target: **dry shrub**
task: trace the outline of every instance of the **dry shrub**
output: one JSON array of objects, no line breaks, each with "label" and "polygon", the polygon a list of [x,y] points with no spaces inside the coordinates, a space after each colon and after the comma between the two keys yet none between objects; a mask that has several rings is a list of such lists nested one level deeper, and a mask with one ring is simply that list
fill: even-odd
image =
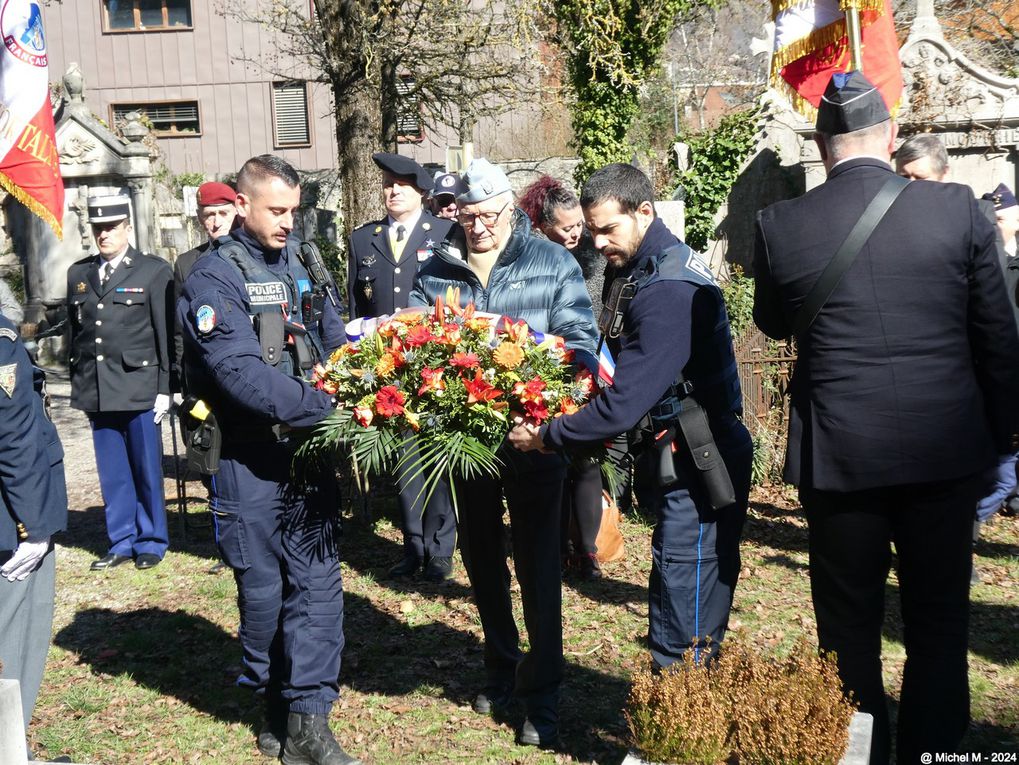
[{"label": "dry shrub", "polygon": [[729,741],[728,702],[713,685],[710,672],[701,663],[695,662],[693,650],[686,652],[685,658],[658,675],[645,668],[635,673],[625,716],[637,747],[652,761],[680,763],[691,765],[715,765],[726,760],[730,751]]},{"label": "dry shrub", "polygon": [[834,659],[821,657],[803,640],[786,659],[769,658],[736,641],[726,642],[719,660],[708,669],[693,660],[693,651],[688,651],[685,658],[657,676],[646,669],[635,674],[626,714],[634,744],[652,761],[699,765],[733,762],[739,765],[835,765],[846,750],[853,706],[843,697]]}]

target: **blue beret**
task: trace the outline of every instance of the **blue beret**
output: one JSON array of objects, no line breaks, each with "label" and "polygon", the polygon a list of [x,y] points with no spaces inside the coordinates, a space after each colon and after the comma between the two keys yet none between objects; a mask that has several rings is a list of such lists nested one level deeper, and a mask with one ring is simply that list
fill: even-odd
[{"label": "blue beret", "polygon": [[890,114],[879,90],[858,71],[844,73],[834,73],[823,95],[819,106],[816,127],[816,132],[831,135],[837,135],[858,131],[890,119]]},{"label": "blue beret", "polygon": [[1013,207],[1019,205],[1014,194],[1005,184],[1001,183],[991,192],[986,193],[982,195],[982,199],[992,202],[996,211]]}]

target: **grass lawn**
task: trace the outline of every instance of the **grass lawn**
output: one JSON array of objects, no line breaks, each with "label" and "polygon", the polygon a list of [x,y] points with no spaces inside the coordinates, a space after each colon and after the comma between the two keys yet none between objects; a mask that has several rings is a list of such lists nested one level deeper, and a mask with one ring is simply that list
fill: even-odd
[{"label": "grass lawn", "polygon": [[[627,734],[622,715],[630,672],[645,661],[646,583],[650,565],[650,524],[640,514],[625,519],[626,558],[607,567],[601,582],[566,581],[563,588],[566,671],[562,705],[562,751],[545,753],[514,745],[514,730],[523,720],[520,706],[496,720],[474,714],[469,703],[483,683],[481,629],[459,559],[455,579],[443,585],[387,581],[383,573],[402,556],[398,530],[392,525],[393,502],[376,501],[374,524],[358,517],[346,519],[343,538],[346,646],[343,659],[341,700],[334,709],[331,724],[347,750],[373,765],[416,763],[596,763],[617,765],[625,756]],[[260,724],[261,710],[249,693],[233,686],[240,663],[234,583],[230,572],[206,573],[215,560],[206,507],[194,502],[188,517],[192,525],[185,540],[175,514],[171,550],[163,564],[149,572],[123,566],[108,572],[89,572],[88,563],[107,551],[102,509],[73,505],[69,531],[59,539],[56,619],[46,675],[30,733],[30,743],[40,755],[69,755],[77,762],[108,765],[124,763],[260,763],[252,732]],[[973,589],[971,667],[974,724],[962,751],[1019,753],[1019,519],[998,517],[978,544],[976,561],[984,580]],[[744,566],[732,617],[732,636],[781,653],[803,635],[814,641],[814,623],[809,597],[805,523],[789,489],[757,490],[744,537]],[[885,672],[888,688],[896,689],[904,660],[894,577],[890,580]],[[201,494],[196,482],[188,490]]]}]

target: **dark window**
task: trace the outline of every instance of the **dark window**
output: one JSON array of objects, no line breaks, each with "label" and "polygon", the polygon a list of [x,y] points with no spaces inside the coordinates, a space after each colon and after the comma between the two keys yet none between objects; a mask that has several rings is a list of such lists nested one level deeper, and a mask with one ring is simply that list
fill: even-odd
[{"label": "dark window", "polygon": [[191,0],[103,0],[106,18],[106,28],[110,31],[144,31],[187,28],[192,27]]},{"label": "dark window", "polygon": [[116,104],[112,106],[114,127],[122,126],[130,112],[137,111],[142,113],[144,120],[151,124],[151,129],[160,137],[191,136],[200,134],[198,101],[183,101],[181,102],[167,102]]},{"label": "dark window", "polygon": [[402,75],[397,77],[397,92],[400,98],[397,122],[397,133],[398,141],[404,143],[417,143],[423,141],[424,136],[421,118],[419,97],[415,90],[416,81],[412,75]]},{"label": "dark window", "polygon": [[307,89],[305,82],[279,82],[272,85],[274,120],[274,130],[275,144],[280,147],[310,144],[310,128]]}]

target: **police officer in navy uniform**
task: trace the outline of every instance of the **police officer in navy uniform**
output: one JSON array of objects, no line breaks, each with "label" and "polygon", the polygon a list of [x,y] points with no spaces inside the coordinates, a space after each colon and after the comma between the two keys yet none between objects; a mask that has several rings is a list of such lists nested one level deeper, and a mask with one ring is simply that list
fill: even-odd
[{"label": "police officer in navy uniform", "polygon": [[108,554],[92,563],[92,570],[109,569],[133,559],[138,569],[153,568],[162,560],[168,545],[162,470],[162,443],[158,425],[170,407],[170,338],[173,295],[170,266],[165,260],[141,253],[130,246],[129,199],[123,195],[89,198],[87,210],[99,253],[75,262],[68,270],[67,304],[70,326],[71,407],[85,411],[91,425],[110,545]]},{"label": "police officer in navy uniform", "polygon": [[[397,154],[375,153],[372,158],[383,172],[383,196],[388,217],[359,227],[351,235],[348,269],[350,319],[388,314],[406,306],[419,266],[431,258],[435,247],[447,236],[454,221],[435,217],[422,208],[434,181],[417,162]],[[440,583],[451,575],[456,538],[456,523],[447,487],[441,484],[434,489],[422,513],[423,477],[403,474],[397,476],[405,555],[388,573],[394,577],[409,577],[421,571],[426,579]]]},{"label": "police officer in navy uniform", "polygon": [[43,401],[43,373],[34,366],[10,319],[0,316],[0,505],[0,662],[3,666],[2,677],[20,682],[22,710],[26,729],[30,721],[43,674],[49,645],[54,605],[55,555],[51,536],[66,529],[67,502],[62,449],[56,429],[46,416]]},{"label": "police officer in navy uniform", "polygon": [[292,765],[349,765],[359,762],[342,751],[327,723],[337,693],[343,638],[343,595],[338,553],[338,521],[334,476],[321,474],[295,485],[290,474],[294,445],[286,431],[314,425],[333,411],[333,399],[307,383],[313,365],[345,341],[344,326],[324,286],[313,281],[300,242],[291,234],[300,200],[299,176],[291,165],[268,154],[247,160],[237,176],[237,206],[244,223],[229,237],[218,239],[215,251],[197,261],[186,281],[177,309],[185,335],[184,359],[189,390],[203,400],[222,428],[222,460],[212,481],[213,509],[220,554],[236,575],[241,622],[239,631],[244,669],[237,683],[253,689],[266,703],[266,721],[256,741],[260,751]]},{"label": "police officer in navy uniform", "polygon": [[706,414],[711,436],[731,482],[733,503],[715,509],[702,473],[721,474],[715,454],[709,463],[695,462],[689,447],[667,448],[668,467],[675,470],[674,481],[656,460],[648,461],[658,469],[647,498],[656,512],[649,594],[649,647],[656,667],[665,667],[679,660],[687,649],[716,651],[724,636],[740,566],[739,543],[747,508],[752,454],[752,440],[739,418],[742,408],[740,386],[723,298],[705,262],[672,234],[655,214],[653,188],[644,173],[629,165],[611,164],[595,172],[584,186],[580,200],[593,242],[621,278],[637,290],[621,315],[621,337],[608,343],[616,361],[613,383],[575,415],[563,416],[540,428],[521,422],[511,431],[510,442],[526,451],[543,448],[556,449],[593,442],[603,442],[635,427],[649,414],[653,433],[677,427],[673,412],[692,407],[691,398]]}]

